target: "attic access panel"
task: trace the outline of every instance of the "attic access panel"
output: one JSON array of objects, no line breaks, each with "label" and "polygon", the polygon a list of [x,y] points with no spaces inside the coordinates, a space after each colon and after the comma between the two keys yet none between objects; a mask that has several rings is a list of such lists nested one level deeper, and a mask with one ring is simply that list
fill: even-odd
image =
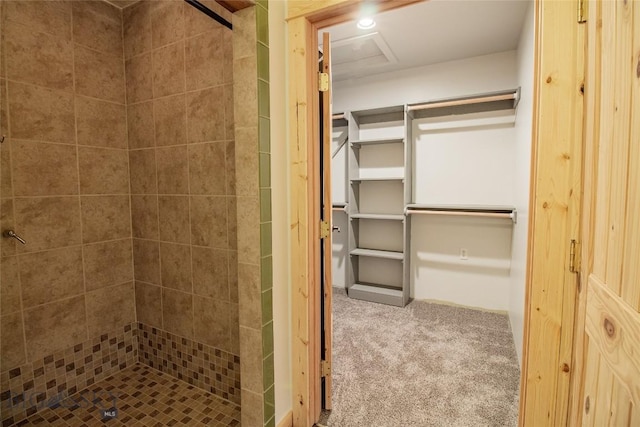
[{"label": "attic access panel", "polygon": [[361,35],[333,41],[331,44],[332,64],[332,72],[335,77],[347,77],[358,70],[375,68],[386,65],[397,63],[397,59],[379,32],[374,32],[369,34]]}]

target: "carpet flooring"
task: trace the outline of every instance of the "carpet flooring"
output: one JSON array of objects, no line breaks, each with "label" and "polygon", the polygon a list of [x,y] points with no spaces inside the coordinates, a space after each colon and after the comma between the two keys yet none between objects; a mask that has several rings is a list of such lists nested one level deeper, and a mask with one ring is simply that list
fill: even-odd
[{"label": "carpet flooring", "polygon": [[377,426],[385,427],[434,426],[517,426],[519,379],[519,367],[507,315],[415,300],[403,308],[389,306],[350,299],[342,291],[334,292],[333,375],[333,411],[325,414],[320,424],[335,427],[354,427]]}]

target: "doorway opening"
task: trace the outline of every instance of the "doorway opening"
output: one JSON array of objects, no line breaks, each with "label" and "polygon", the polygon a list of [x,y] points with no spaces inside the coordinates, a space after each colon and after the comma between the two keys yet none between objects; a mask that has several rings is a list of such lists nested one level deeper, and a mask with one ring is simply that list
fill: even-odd
[{"label": "doorway opening", "polygon": [[[330,179],[332,219],[332,339],[331,376],[333,389],[321,421],[325,425],[474,425],[485,424],[516,425],[518,418],[518,394],[523,342],[532,137],[534,56],[534,10],[532,2],[483,2],[426,2],[376,14],[321,29],[317,34],[330,33],[332,120]],[[326,54],[327,48],[322,41],[318,48]]]}]

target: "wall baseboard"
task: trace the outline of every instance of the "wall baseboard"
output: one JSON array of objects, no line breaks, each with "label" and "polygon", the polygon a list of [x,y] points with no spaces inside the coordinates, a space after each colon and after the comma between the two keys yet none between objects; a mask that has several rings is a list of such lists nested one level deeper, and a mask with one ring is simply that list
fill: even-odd
[{"label": "wall baseboard", "polygon": [[289,410],[288,412],[277,425],[277,427],[292,427],[293,425],[293,414],[292,410]]}]

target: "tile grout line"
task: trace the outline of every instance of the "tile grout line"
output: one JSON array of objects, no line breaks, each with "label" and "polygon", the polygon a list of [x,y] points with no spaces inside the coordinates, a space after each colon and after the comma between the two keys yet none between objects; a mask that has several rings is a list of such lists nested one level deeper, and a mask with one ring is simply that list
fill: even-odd
[{"label": "tile grout line", "polygon": [[124,81],[125,124],[124,122],[125,132],[127,157],[127,161],[129,192],[129,224],[131,233],[129,237],[131,252],[130,263],[131,261],[131,277],[133,300],[133,311],[134,317],[133,321],[137,322],[138,318],[137,305],[137,294],[136,290],[134,257],[133,236],[133,201],[131,179],[132,175],[130,158],[131,152],[129,141],[128,116],[128,90],[125,53],[125,34],[124,30],[125,24],[124,19],[125,21],[124,9],[120,9],[121,40],[122,56],[122,65]]},{"label": "tile grout line", "polygon": [[82,201],[81,195],[82,191],[80,171],[80,151],[78,145],[77,119],[78,115],[76,99],[77,90],[76,85],[77,76],[76,75],[76,58],[75,45],[73,4],[70,8],[70,26],[71,34],[72,56],[73,103],[74,115],[74,142],[76,154],[76,170],[78,195],[79,219],[79,226],[81,250],[81,255],[83,283],[83,300],[85,313],[84,314],[85,340],[89,338],[88,306],[86,296],[87,292],[84,253],[84,235],[83,224]]}]

